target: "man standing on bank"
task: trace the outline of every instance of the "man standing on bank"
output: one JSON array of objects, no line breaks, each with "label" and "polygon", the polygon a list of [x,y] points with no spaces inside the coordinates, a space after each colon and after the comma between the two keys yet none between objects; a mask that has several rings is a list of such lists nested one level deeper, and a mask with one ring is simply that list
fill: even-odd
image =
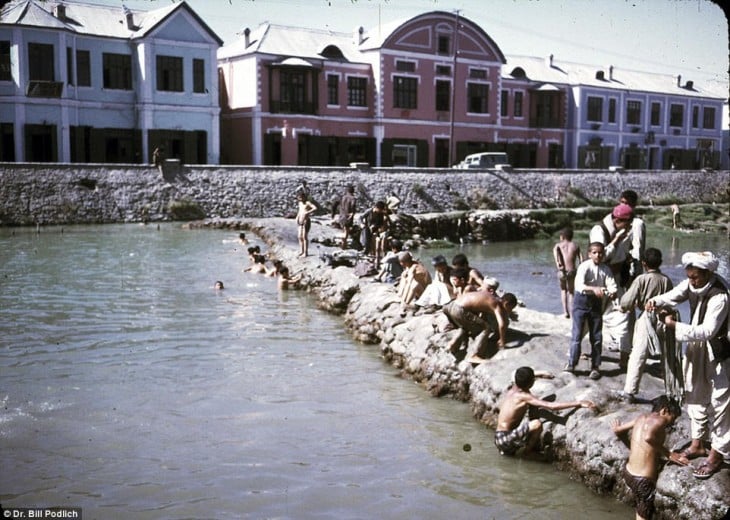
[{"label": "man standing on bank", "polygon": [[[669,292],[652,298],[646,304],[646,310],[659,312],[659,318],[670,328],[675,330],[676,340],[684,343],[686,348],[684,364],[687,411],[690,419],[692,443],[684,452],[684,460],[707,456],[706,460],[694,469],[693,474],[697,479],[707,479],[722,468],[724,459],[730,458],[730,345],[727,335],[729,301],[727,283],[715,273],[719,264],[718,258],[711,252],[687,252],[681,258],[687,277]],[[661,307],[675,307],[688,299],[690,306],[690,323],[677,322],[671,313],[661,312]],[[704,444],[709,435],[710,449],[708,454]]]}]

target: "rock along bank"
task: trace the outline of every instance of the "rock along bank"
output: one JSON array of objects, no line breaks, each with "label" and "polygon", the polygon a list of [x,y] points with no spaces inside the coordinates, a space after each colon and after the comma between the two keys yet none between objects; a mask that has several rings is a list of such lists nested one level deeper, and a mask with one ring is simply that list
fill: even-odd
[{"label": "rock along bank", "polygon": [[[498,400],[509,385],[514,369],[525,365],[553,372],[555,379],[537,379],[532,391],[539,397],[553,396],[558,400],[590,399],[598,405],[598,412],[582,409],[553,413],[544,424],[542,442],[547,460],[545,471],[565,470],[598,494],[609,494],[631,505],[633,499],[620,475],[629,451],[609,427],[613,419],[625,421],[650,410],[649,404],[627,404],[616,399],[616,392],[622,389],[625,377],[618,368],[618,353],[604,351],[601,381],[588,379],[588,365],[578,367],[576,375],[562,372],[570,336],[570,321],[526,308],[518,308],[518,320],[510,325],[507,348],[483,364],[475,366],[467,362],[458,363],[445,347],[453,332],[438,332],[438,322],[444,318],[440,311],[401,315],[401,308],[393,286],[357,277],[349,266],[329,267],[319,256],[297,257],[296,225],[292,219],[270,219],[212,220],[194,222],[188,226],[240,229],[255,233],[268,244],[272,256],[283,261],[293,274],[301,274],[303,287],[313,295],[322,309],[344,316],[345,327],[358,342],[380,349],[383,359],[401,370],[403,377],[413,379],[435,397],[456,399],[470,403],[475,419],[490,427],[483,433],[491,441],[498,412]],[[666,465],[660,474],[656,495],[657,519],[721,519],[730,516],[730,469],[726,467],[710,479],[702,481],[694,478],[689,467]],[[671,449],[682,449],[689,439],[689,423],[685,411],[666,441]],[[316,218],[309,237],[321,243],[339,236],[339,232]],[[663,381],[646,373],[642,381],[642,395],[653,397],[664,393]],[[320,253],[332,253],[336,249],[320,246]]]}]

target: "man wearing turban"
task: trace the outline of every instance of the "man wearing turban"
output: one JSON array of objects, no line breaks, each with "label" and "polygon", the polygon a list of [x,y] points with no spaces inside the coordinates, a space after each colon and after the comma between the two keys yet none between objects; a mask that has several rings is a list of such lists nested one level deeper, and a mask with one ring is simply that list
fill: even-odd
[{"label": "man wearing turban", "polygon": [[[702,479],[709,478],[723,466],[723,459],[730,457],[730,347],[727,341],[728,314],[729,304],[727,282],[715,273],[720,262],[712,252],[690,252],[682,255],[682,264],[688,277],[670,291],[649,300],[646,305],[646,310],[658,310],[666,326],[675,330],[676,340],[685,343],[686,352],[683,364],[685,375],[685,399],[691,427],[691,444],[684,452],[686,459],[707,456],[706,460],[694,469],[693,476]],[[673,307],[685,301],[690,301],[690,323],[677,322],[672,315],[660,311],[661,307]],[[709,438],[711,448],[708,454],[704,442]]]}]

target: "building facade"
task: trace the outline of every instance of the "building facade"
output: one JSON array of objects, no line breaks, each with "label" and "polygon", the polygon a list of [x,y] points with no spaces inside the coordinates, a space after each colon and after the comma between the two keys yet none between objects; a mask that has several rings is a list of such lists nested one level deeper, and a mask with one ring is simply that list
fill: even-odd
[{"label": "building facade", "polygon": [[146,12],[61,1],[15,0],[4,7],[0,14],[0,161],[131,163],[150,162],[154,148],[163,147],[167,158],[176,158],[186,163],[215,164],[219,162],[220,137],[219,104],[216,53],[222,42],[185,2]]},{"label": "building facade", "polygon": [[495,42],[479,26],[455,13],[435,11],[375,29],[348,34],[265,24],[252,31],[246,28],[240,40],[222,48],[218,53],[221,96],[221,160],[228,164],[343,165],[358,161],[380,166],[449,167],[471,153],[486,151],[507,152],[512,166],[527,168],[605,168],[611,165],[634,169],[720,168],[722,156],[722,107],[727,97],[678,77],[558,61],[549,58],[505,57]]}]

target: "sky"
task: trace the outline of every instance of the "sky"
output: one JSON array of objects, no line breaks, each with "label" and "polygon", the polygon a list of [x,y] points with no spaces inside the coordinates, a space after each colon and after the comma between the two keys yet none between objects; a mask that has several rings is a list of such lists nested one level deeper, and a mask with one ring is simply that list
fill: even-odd
[{"label": "sky", "polygon": [[[393,21],[404,20],[425,12],[436,10],[459,14],[480,25],[506,55],[548,56],[553,53],[556,61],[560,60],[677,75],[698,85],[705,81],[728,88],[728,20],[725,13],[714,0],[185,0],[225,43],[232,43],[246,26],[253,29],[264,22],[345,32],[354,31],[360,26],[370,29]],[[153,9],[183,0],[83,0],[89,3],[126,6],[132,9]]]}]

